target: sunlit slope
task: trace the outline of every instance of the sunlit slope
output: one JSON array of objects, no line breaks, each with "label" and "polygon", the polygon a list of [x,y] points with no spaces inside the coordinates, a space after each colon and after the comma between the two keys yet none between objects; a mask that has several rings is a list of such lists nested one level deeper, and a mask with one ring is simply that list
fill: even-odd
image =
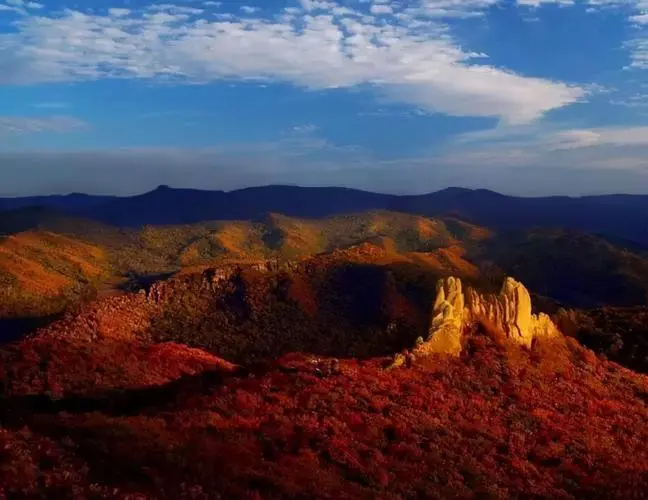
[{"label": "sunlit slope", "polygon": [[221,259],[238,258],[264,259],[269,258],[298,258],[350,247],[364,243],[376,244],[393,253],[426,252],[478,241],[488,236],[486,230],[455,220],[440,220],[389,212],[371,212],[320,219],[299,219],[272,214],[259,221],[231,222],[221,222],[216,229],[188,244],[180,256],[183,265],[193,265]]},{"label": "sunlit slope", "polygon": [[90,287],[104,276],[111,272],[106,252],[99,247],[55,233],[30,231],[6,237],[0,241],[0,312],[4,315],[20,315],[39,310],[43,313],[54,312],[56,303],[63,302],[83,292],[84,287]]},{"label": "sunlit slope", "polygon": [[[453,218],[436,219],[395,212],[378,211],[350,214],[317,219],[297,218],[274,214],[248,221],[214,221],[178,226],[147,226],[138,230],[117,228],[87,220],[70,218],[39,210],[24,210],[10,220],[0,217],[3,227],[23,230],[4,238],[4,268],[16,268],[4,274],[4,294],[55,297],[63,289],[85,287],[99,274],[111,275],[117,284],[127,276],[154,277],[230,263],[253,263],[267,260],[298,261],[317,255],[329,260],[379,264],[399,263],[498,284],[505,275],[512,275],[524,281],[532,292],[570,306],[593,307],[604,305],[638,305],[646,303],[648,288],[648,259],[634,249],[628,249],[599,237],[571,231],[543,230],[500,234]],[[54,248],[52,252],[37,251],[41,238],[43,248]],[[12,307],[15,302],[4,300],[5,309]]]}]

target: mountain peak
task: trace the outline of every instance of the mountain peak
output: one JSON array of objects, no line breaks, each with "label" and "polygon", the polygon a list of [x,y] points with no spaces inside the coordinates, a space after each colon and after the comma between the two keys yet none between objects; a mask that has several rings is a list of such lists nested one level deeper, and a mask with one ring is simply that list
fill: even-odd
[{"label": "mountain peak", "polygon": [[453,186],[446,188],[440,190],[436,192],[437,194],[441,193],[446,194],[459,194],[466,193],[474,191],[473,189],[461,187]]}]

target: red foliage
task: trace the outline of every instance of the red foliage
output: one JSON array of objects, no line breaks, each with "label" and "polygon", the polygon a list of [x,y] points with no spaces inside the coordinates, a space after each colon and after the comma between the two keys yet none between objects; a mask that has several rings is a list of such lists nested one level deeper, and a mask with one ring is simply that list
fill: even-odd
[{"label": "red foliage", "polygon": [[[134,399],[139,405],[99,411],[71,409],[65,398],[56,409],[44,407],[21,415],[5,415],[0,441],[0,493],[9,496],[124,498],[399,498],[500,498],[523,497],[560,498],[639,498],[648,488],[648,448],[647,378],[601,360],[594,363],[575,342],[538,343],[531,352],[497,344],[488,337],[475,337],[461,359],[435,358],[417,363],[410,369],[382,370],[380,360],[341,360],[339,373],[323,371],[327,360],[313,360],[301,355],[287,355],[269,367],[231,374],[217,382],[207,382],[201,374],[161,388],[162,398],[147,399],[146,392]],[[140,357],[137,349],[115,361],[128,373],[141,373],[142,366],[156,371],[183,364],[192,351],[175,346],[159,346]],[[42,354],[27,349],[24,356],[32,362]],[[90,368],[78,372],[81,378],[89,375]],[[13,364],[5,373],[21,371]],[[53,378],[65,387],[69,380]]]},{"label": "red foliage", "polygon": [[177,344],[148,344],[141,342],[118,342],[104,339],[93,342],[71,342],[63,338],[37,337],[0,350],[0,380],[4,397],[12,397],[34,395],[45,395],[57,399],[73,395],[92,395],[102,391],[138,389],[165,384],[186,375],[195,375],[210,370],[232,371],[235,366],[204,351]]}]

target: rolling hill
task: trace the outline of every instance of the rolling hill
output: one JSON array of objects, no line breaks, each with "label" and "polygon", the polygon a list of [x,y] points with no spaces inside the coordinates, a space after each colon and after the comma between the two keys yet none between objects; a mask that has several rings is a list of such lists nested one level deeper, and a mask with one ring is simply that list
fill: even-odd
[{"label": "rolling hill", "polygon": [[438,274],[452,273],[487,283],[499,283],[505,274],[515,275],[527,282],[534,293],[570,307],[628,306],[645,304],[648,293],[648,261],[642,254],[599,237],[568,230],[494,231],[449,217],[433,218],[382,210],[320,218],[298,218],[269,213],[251,220],[205,222],[175,226],[146,226],[140,229],[116,227],[87,219],[72,217],[50,209],[32,207],[4,213],[0,216],[0,229],[5,235],[0,241],[0,272],[3,277],[3,316],[48,315],[61,311],[81,295],[91,296],[94,289],[106,294],[123,286],[137,287],[181,271],[231,263],[255,263],[270,260],[297,261],[322,254],[341,262],[398,264],[432,270]]},{"label": "rolling hill", "polygon": [[487,238],[489,231],[452,218],[433,219],[392,212],[377,211],[349,214],[318,219],[293,218],[277,214],[269,214],[250,220],[212,221],[184,225],[146,226],[140,229],[119,228],[91,220],[68,216],[60,212],[42,208],[30,208],[0,214],[0,230],[7,234],[15,234],[25,231],[40,231],[56,233],[102,247],[107,251],[117,272],[146,274],[172,271],[187,266],[229,261],[300,258],[349,247],[367,242],[385,246],[394,253],[425,252],[457,246]]},{"label": "rolling hill", "polygon": [[648,258],[646,254],[633,252],[626,247],[614,245],[605,239],[581,232],[561,230],[508,231],[488,240],[474,257],[478,260],[483,258],[494,262],[509,275],[517,276],[538,294],[547,296],[573,307],[601,307],[607,305],[626,306],[648,304],[648,287],[645,282],[648,275]]},{"label": "rolling hill", "polygon": [[62,235],[49,232],[24,232],[0,239],[0,317],[14,316],[45,315],[57,312],[93,289],[100,280],[111,272],[106,253],[101,248]]},{"label": "rolling hill", "polygon": [[[319,220],[295,219],[277,215],[269,215],[256,221],[219,221],[181,226],[148,226],[140,230],[117,228],[85,219],[70,217],[44,208],[27,208],[3,214],[0,221],[6,235],[0,239],[0,305],[0,335],[4,340],[19,337],[47,319],[97,296],[123,293],[125,289],[136,289],[180,271],[232,262],[261,262],[269,259],[286,260],[307,258],[319,253],[349,248],[365,243],[380,254],[383,262],[410,262],[440,270],[447,269],[477,274],[476,268],[464,258],[463,244],[484,237],[486,231],[455,220],[442,221],[383,212],[351,215]],[[337,259],[367,260],[368,256],[356,251],[337,255]]]}]

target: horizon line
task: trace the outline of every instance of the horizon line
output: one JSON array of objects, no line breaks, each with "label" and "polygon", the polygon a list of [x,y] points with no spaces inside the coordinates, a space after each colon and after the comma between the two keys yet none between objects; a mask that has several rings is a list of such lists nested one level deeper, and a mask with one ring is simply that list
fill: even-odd
[{"label": "horizon line", "polygon": [[10,195],[0,194],[0,200],[16,200],[32,198],[60,198],[78,196],[101,198],[126,199],[146,195],[162,189],[173,191],[192,191],[204,193],[217,193],[228,194],[256,189],[289,188],[308,190],[325,190],[323,189],[353,191],[361,193],[403,198],[408,197],[418,197],[441,193],[446,191],[485,192],[507,197],[532,199],[539,198],[563,198],[578,199],[605,196],[620,196],[635,197],[648,196],[648,192],[641,194],[636,194],[617,192],[604,192],[593,194],[568,195],[562,194],[530,195],[509,194],[487,188],[470,188],[459,186],[451,186],[421,193],[391,193],[338,185],[320,185],[308,186],[296,184],[264,184],[247,186],[228,190],[218,189],[208,189],[193,187],[175,187],[168,184],[161,184],[151,189],[133,194],[122,195],[90,193],[77,191],[42,194]]}]

